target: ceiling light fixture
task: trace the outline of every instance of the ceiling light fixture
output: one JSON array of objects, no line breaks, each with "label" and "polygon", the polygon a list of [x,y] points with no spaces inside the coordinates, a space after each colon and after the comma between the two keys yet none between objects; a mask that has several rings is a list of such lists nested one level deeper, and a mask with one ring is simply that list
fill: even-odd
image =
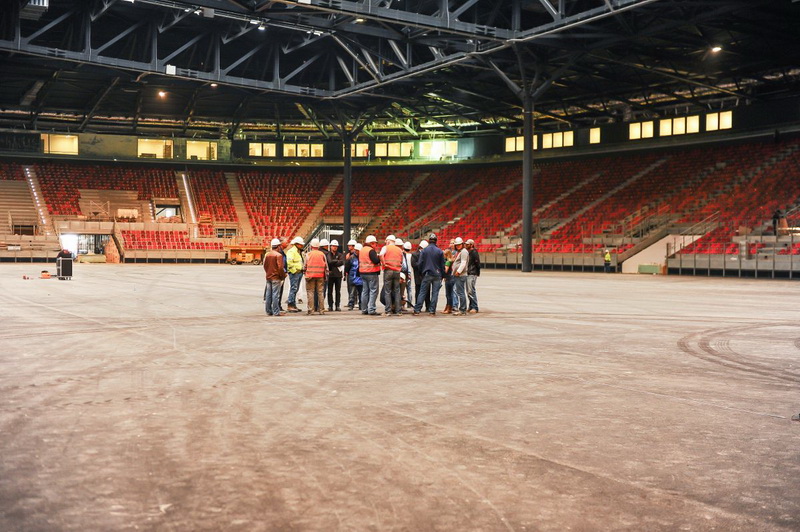
[{"label": "ceiling light fixture", "polygon": [[263,22],[258,26],[258,30],[262,31],[266,30],[266,26]]},{"label": "ceiling light fixture", "polygon": [[356,23],[363,23],[367,20],[361,17],[357,17],[355,20]]},{"label": "ceiling light fixture", "polygon": [[161,89],[158,93],[158,96],[161,98],[165,98],[166,94],[166,92],[162,90]]},{"label": "ceiling light fixture", "polygon": [[213,88],[219,87],[218,86],[218,84],[216,83],[212,83],[209,85]]},{"label": "ceiling light fixture", "polygon": [[713,53],[717,53],[721,51],[722,51],[722,47],[718,45],[716,45],[712,47],[711,50]]}]

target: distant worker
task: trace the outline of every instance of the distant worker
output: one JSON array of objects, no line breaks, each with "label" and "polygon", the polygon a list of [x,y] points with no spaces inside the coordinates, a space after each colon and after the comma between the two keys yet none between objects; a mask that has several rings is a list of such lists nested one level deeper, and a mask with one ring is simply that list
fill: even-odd
[{"label": "distant worker", "polygon": [[358,300],[355,299],[355,290],[352,277],[350,274],[351,270],[354,265],[353,258],[355,255],[356,261],[355,265],[357,268],[357,251],[355,250],[357,242],[351,239],[348,243],[347,248],[348,248],[345,254],[344,273],[347,280],[347,286],[348,300],[347,304],[348,310],[353,310],[357,301],[360,303],[360,296]]},{"label": "distant worker", "polygon": [[438,296],[445,268],[445,264],[443,252],[437,247],[437,236],[433,233],[428,236],[428,246],[423,249],[420,255],[419,262],[419,268],[422,275],[422,281],[420,291],[420,297],[417,298],[414,308],[414,315],[419,315],[422,305],[423,294],[431,287],[431,299],[429,309],[429,314],[435,317]]},{"label": "distant worker", "polygon": [[466,282],[469,259],[469,253],[465,248],[463,240],[460,236],[454,240],[455,251],[451,271],[452,275],[453,293],[452,298],[453,304],[452,315],[457,316],[465,315],[467,311]]},{"label": "distant worker", "polygon": [[327,285],[327,298],[329,311],[341,311],[340,307],[341,303],[342,269],[344,265],[344,256],[339,250],[339,244],[337,240],[331,240],[329,247],[329,251],[327,255],[328,267],[329,273]]},{"label": "distant worker", "polygon": [[265,300],[265,306],[266,314],[270,316],[280,316],[284,313],[280,311],[280,294],[286,274],[283,255],[280,253],[281,242],[278,238],[271,240],[271,249],[264,258],[263,267],[265,271],[267,286]]},{"label": "distant worker", "polygon": [[290,312],[300,312],[296,305],[296,296],[299,289],[304,267],[303,258],[301,252],[305,244],[303,238],[298,236],[293,239],[290,246],[286,249],[287,265],[287,269],[290,285],[289,292],[287,298],[287,310]]},{"label": "distant worker", "polygon": [[[285,273],[284,280],[288,275],[288,271],[287,269],[288,263],[285,250],[289,247],[289,242],[287,238],[283,236],[279,237],[280,245],[277,251],[282,255]],[[284,289],[285,282],[281,282],[279,303],[281,312],[285,311],[282,305]]]},{"label": "distant worker", "polygon": [[445,286],[445,300],[446,304],[442,314],[449,314],[452,312],[453,302],[453,287],[452,264],[455,254],[455,239],[450,239],[448,248],[443,251],[445,263],[445,269],[443,279]]},{"label": "distant worker", "polygon": [[469,261],[467,269],[467,284],[466,288],[468,301],[468,313],[473,314],[478,313],[479,309],[476,286],[478,277],[480,276],[480,270],[481,266],[479,253],[476,248],[474,240],[468,239],[465,244],[469,254]]},{"label": "distant worker", "polygon": [[396,315],[400,315],[402,306],[401,299],[401,274],[404,253],[400,247],[396,245],[396,238],[391,244],[387,243],[383,250],[383,254],[381,260],[384,270],[384,279],[385,309],[384,316]]},{"label": "distant worker", "polygon": [[358,243],[353,246],[354,248],[353,252],[347,255],[350,257],[349,262],[348,282],[353,288],[352,298],[348,305],[348,310],[353,310],[354,306],[357,305],[359,309],[363,311],[361,296],[362,296],[363,281],[359,271],[359,253],[362,248],[362,244]]},{"label": "distant worker", "polygon": [[414,270],[412,266],[412,245],[410,241],[408,241],[403,244],[404,256],[406,263],[405,283],[406,305],[409,308],[413,307],[414,302],[415,284],[415,279]]},{"label": "distant worker", "polygon": [[305,269],[306,291],[308,302],[308,314],[315,312],[320,315],[324,313],[324,300],[323,291],[328,272],[328,264],[325,254],[319,249],[320,245],[320,241],[315,238],[310,241],[311,249],[306,256]]},{"label": "distant worker", "polygon": [[604,259],[604,272],[606,273],[610,273],[611,271],[611,255],[609,249],[605,249],[604,254],[603,261]]},{"label": "distant worker", "polygon": [[[327,261],[329,253],[329,241],[324,238],[320,240],[320,250],[325,256]],[[323,297],[327,296],[327,278],[323,288]]]},{"label": "distant worker", "polygon": [[378,295],[379,274],[381,270],[381,261],[375,249],[377,246],[377,240],[375,236],[370,235],[365,239],[365,243],[359,254],[359,273],[362,279],[363,283],[361,302],[362,302],[362,314],[377,315],[376,306]]},{"label": "distant worker", "polygon": [[423,239],[418,245],[418,249],[412,255],[412,259],[411,264],[413,271],[415,285],[414,302],[415,305],[421,296],[425,303],[425,311],[428,312],[430,304],[430,286],[422,296],[420,294],[422,279],[422,274],[420,270],[420,254],[428,245],[427,241]]},{"label": "distant worker", "polygon": [[[395,235],[390,234],[385,238],[384,245],[380,250],[378,254],[379,258],[383,261],[383,257],[386,251],[389,246],[393,246],[396,239]],[[386,283],[384,282],[382,289],[379,290],[379,298],[381,303],[385,306],[389,305],[388,301],[389,297]]]}]

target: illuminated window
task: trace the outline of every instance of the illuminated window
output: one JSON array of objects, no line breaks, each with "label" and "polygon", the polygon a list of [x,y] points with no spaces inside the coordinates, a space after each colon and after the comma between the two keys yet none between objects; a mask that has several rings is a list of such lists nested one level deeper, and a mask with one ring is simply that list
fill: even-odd
[{"label": "illuminated window", "polygon": [[261,157],[263,152],[262,143],[253,143],[249,143],[248,155],[251,157]]},{"label": "illuminated window", "polygon": [[284,143],[283,148],[283,157],[296,157],[296,144],[291,143],[293,144]]},{"label": "illuminated window", "polygon": [[629,126],[629,140],[637,140],[642,138],[641,133],[641,123],[630,123]]},{"label": "illuminated window", "polygon": [[516,147],[516,138],[514,137],[509,137],[505,139],[505,152],[513,152],[518,151]]},{"label": "illuminated window", "polygon": [[351,156],[354,158],[365,158],[370,155],[369,150],[369,145],[366,143],[357,143],[351,145]]},{"label": "illuminated window", "polygon": [[217,160],[217,142],[213,141],[193,141],[189,140],[186,144],[187,159],[194,160]]},{"label": "illuminated window", "polygon": [[563,134],[562,132],[558,132],[553,134],[553,146],[554,148],[558,148],[563,147]]},{"label": "illuminated window", "polygon": [[674,135],[682,135],[686,133],[686,121],[685,117],[680,117],[682,118],[677,118],[673,119],[673,131]]},{"label": "illuminated window", "polygon": [[720,129],[732,129],[732,111],[720,112],[719,125]]},{"label": "illuminated window", "polygon": [[654,134],[654,125],[653,121],[650,121],[641,123],[641,138],[653,138]]},{"label": "illuminated window", "polygon": [[542,148],[545,149],[549,149],[553,147],[553,134],[549,133],[547,134],[543,134],[542,137]]},{"label": "illuminated window", "polygon": [[659,135],[663,137],[672,135],[672,119],[664,119],[659,122]]},{"label": "illuminated window", "polygon": [[686,122],[686,129],[688,134],[698,133],[700,129],[700,117],[697,115],[687,117]]},{"label": "illuminated window", "polygon": [[265,157],[273,157],[273,158],[277,156],[277,147],[276,143],[262,143],[262,155]]},{"label": "illuminated window", "polygon": [[458,155],[458,141],[446,141],[445,144],[444,154],[447,156],[454,157]]},{"label": "illuminated window", "polygon": [[173,141],[170,139],[138,139],[138,146],[137,157],[144,158],[171,159],[173,152]]},{"label": "illuminated window", "polygon": [[401,155],[401,144],[399,143],[389,143],[388,146],[388,156],[391,157],[400,157]]},{"label": "illuminated window", "polygon": [[411,157],[413,153],[414,146],[414,142],[405,142],[401,144],[401,156],[404,157]]},{"label": "illuminated window", "polygon": [[311,152],[310,151],[310,145],[308,144],[297,144],[297,148],[296,150],[297,156],[302,158],[306,158],[310,157]]},{"label": "illuminated window", "polygon": [[570,147],[574,145],[574,132],[570,131],[567,131],[563,133],[563,146],[566,147]]},{"label": "illuminated window", "polygon": [[591,128],[590,131],[590,135],[589,140],[590,144],[599,144],[601,141],[601,129],[599,128]]},{"label": "illuminated window", "polygon": [[385,143],[376,143],[375,146],[375,156],[378,157],[385,157],[388,155],[388,151],[387,144]]},{"label": "illuminated window", "polygon": [[44,153],[70,155],[78,155],[78,139],[77,135],[42,134],[42,138],[44,145]]}]

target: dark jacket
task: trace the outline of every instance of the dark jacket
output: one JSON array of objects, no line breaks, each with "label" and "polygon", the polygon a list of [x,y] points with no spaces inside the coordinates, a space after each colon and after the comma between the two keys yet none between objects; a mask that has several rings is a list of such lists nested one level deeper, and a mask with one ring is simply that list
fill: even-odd
[{"label": "dark jacket", "polygon": [[412,251],[410,265],[414,273],[414,279],[417,284],[421,283],[421,273],[419,269],[419,260],[421,252],[420,250],[417,250],[413,252]]},{"label": "dark jacket", "polygon": [[471,275],[480,276],[480,268],[481,270],[479,252],[473,247],[469,252],[469,259],[467,271],[467,275]]},{"label": "dark jacket", "polygon": [[334,252],[329,250],[326,254],[326,258],[328,263],[329,273],[329,278],[342,278],[342,273],[339,269],[339,267],[344,265],[344,254],[339,251]]},{"label": "dark jacket", "polygon": [[432,243],[422,251],[419,258],[419,270],[423,276],[429,274],[438,277],[443,277],[445,270],[445,266],[444,255],[441,249],[435,244]]}]

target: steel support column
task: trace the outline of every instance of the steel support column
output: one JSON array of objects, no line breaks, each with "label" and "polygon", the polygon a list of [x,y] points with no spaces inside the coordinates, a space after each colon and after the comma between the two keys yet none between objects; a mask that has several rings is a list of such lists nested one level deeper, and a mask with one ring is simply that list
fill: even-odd
[{"label": "steel support column", "polygon": [[343,181],[343,232],[341,245],[341,249],[346,249],[347,242],[352,239],[351,226],[351,207],[352,185],[352,157],[351,153],[352,139],[349,133],[341,134],[344,148]]},{"label": "steel support column", "polygon": [[524,116],[523,133],[524,148],[523,153],[523,188],[522,211],[523,220],[522,243],[522,272],[532,272],[532,199],[533,189],[532,184],[533,162],[533,131],[534,127],[533,110],[533,97],[526,92],[523,98],[523,112]]}]

